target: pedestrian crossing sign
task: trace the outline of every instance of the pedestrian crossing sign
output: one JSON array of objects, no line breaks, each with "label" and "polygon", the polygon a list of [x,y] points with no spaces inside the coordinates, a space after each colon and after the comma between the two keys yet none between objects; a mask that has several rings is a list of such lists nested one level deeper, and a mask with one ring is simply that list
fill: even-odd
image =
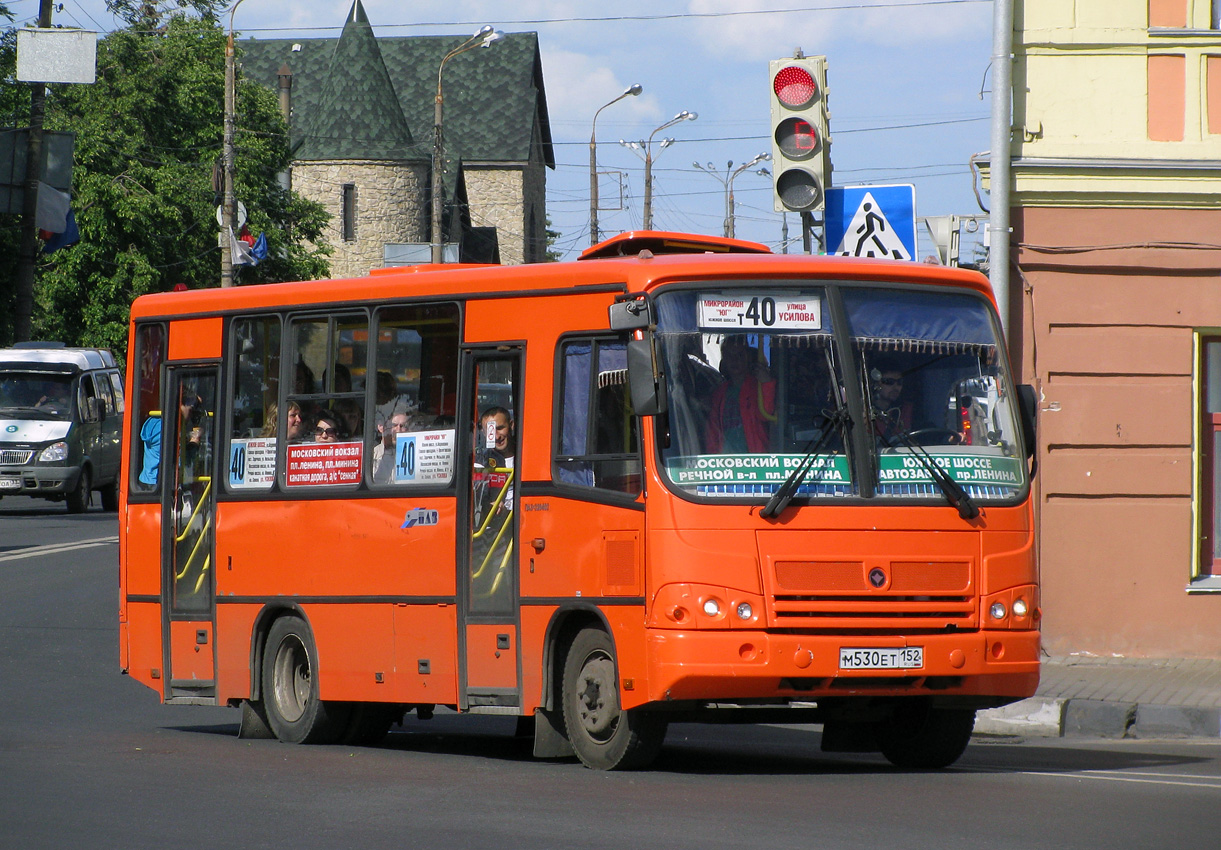
[{"label": "pedestrian crossing sign", "polygon": [[879,186],[837,187],[827,189],[824,234],[827,253],[833,255],[911,260],[916,259],[917,243],[915,212],[915,188],[910,184]]}]

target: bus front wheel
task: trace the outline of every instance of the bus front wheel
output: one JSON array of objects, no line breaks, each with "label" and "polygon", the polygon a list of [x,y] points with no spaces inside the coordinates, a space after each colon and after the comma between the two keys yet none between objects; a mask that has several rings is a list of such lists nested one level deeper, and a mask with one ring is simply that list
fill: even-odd
[{"label": "bus front wheel", "polygon": [[285,616],[275,621],[268,634],[262,669],[262,695],[269,726],[279,740],[288,743],[332,743],[338,740],[346,727],[343,705],[324,702],[319,697],[318,668],[317,654],[309,628],[302,618],[295,616]]},{"label": "bus front wheel", "polygon": [[878,741],[882,753],[894,766],[911,769],[941,769],[956,762],[968,745],[975,722],[974,710],[935,708],[922,701],[913,701],[897,707],[892,718],[878,728]]},{"label": "bus front wheel", "polygon": [[623,710],[620,703],[617,670],[612,639],[606,632],[596,629],[579,632],[570,646],[564,665],[562,702],[565,727],[572,748],[582,763],[591,768],[605,770],[640,768],[651,762],[659,752],[666,732],[666,724],[659,716],[636,709]]}]

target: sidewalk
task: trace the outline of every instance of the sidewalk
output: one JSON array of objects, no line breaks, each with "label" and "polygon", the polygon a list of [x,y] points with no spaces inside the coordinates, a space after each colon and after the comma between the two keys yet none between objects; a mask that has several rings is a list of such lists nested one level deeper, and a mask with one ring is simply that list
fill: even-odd
[{"label": "sidewalk", "polygon": [[1055,737],[1150,738],[1178,737],[1221,738],[1221,661],[1197,659],[1147,659],[1083,657],[1044,658],[1037,696],[1003,708],[978,713],[976,733]]}]

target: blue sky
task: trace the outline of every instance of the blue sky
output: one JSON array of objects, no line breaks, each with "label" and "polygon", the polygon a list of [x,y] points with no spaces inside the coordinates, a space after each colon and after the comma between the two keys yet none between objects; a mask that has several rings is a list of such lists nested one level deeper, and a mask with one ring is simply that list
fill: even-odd
[{"label": "blue sky", "polygon": [[[971,155],[989,149],[991,0],[689,0],[672,2],[560,0],[416,0],[362,0],[369,19],[380,35],[469,34],[485,22],[508,32],[538,31],[558,169],[548,173],[548,215],[560,236],[556,248],[573,259],[589,242],[589,136],[594,110],[637,82],[645,91],[605,109],[598,118],[598,160],[601,197],[600,225],[604,235],[641,227],[644,163],[618,141],[642,139],[683,109],[700,115],[655,136],[654,228],[720,234],[725,213],[723,184],[692,166],[697,159],[723,173],[728,160],[739,164],[770,148],[768,60],[793,55],[794,48],[827,56],[835,185],[914,183],[919,216],[981,214],[967,163]],[[243,0],[235,15],[235,29],[256,37],[333,36],[346,18],[349,0]],[[782,216],[772,210],[771,179],[747,172],[735,179],[736,235],[780,248]],[[54,22],[106,31],[116,26],[101,0],[64,0]],[[7,0],[20,20],[37,15],[37,0]],[[790,238],[800,246],[797,216],[789,215]],[[656,140],[673,135],[675,144],[658,153]],[[478,61],[477,51],[454,61]],[[931,252],[921,232],[921,256]]]}]

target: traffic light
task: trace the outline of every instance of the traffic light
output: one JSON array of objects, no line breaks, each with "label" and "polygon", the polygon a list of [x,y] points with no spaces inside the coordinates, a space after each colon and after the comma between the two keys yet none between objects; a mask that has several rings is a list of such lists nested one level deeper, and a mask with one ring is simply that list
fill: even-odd
[{"label": "traffic light", "polygon": [[774,205],[776,211],[812,212],[824,208],[826,188],[830,185],[831,171],[829,126],[826,93],[826,56],[802,57],[770,61]]}]

